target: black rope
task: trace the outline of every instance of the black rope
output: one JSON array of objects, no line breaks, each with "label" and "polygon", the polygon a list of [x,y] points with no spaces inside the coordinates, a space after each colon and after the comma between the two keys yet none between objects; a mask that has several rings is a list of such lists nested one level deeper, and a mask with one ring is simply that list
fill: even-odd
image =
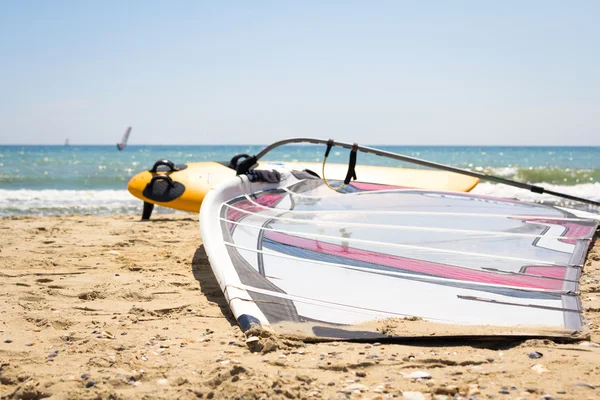
[{"label": "black rope", "polygon": [[357,180],[355,169],[357,157],[358,144],[354,143],[353,145],[350,153],[348,169],[347,174],[344,181],[344,184],[349,184],[351,179]]},{"label": "black rope", "polygon": [[334,143],[333,139],[329,139],[327,143],[326,151],[324,156],[326,159],[329,155],[330,151],[332,148]]}]

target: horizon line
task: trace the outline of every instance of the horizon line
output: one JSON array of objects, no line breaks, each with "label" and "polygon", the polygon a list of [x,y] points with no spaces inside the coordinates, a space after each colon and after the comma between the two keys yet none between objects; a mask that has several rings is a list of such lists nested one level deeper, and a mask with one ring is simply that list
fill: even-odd
[{"label": "horizon line", "polygon": [[[433,145],[425,144],[361,144],[369,147],[381,146],[412,147],[600,147],[600,144],[592,145],[574,144],[568,145],[546,144],[437,144]],[[259,144],[241,143],[237,144],[227,143],[229,144],[221,143],[211,144],[207,143],[203,144],[143,144],[128,144],[124,150],[128,147],[139,147],[143,146],[152,147],[202,146],[253,146],[266,147],[272,143],[265,144],[263,143]],[[0,143],[0,146],[42,146],[65,147],[73,147],[96,146],[114,147],[114,144],[105,144],[97,143],[85,144],[69,143],[68,145],[57,143],[53,143],[49,144],[45,143],[35,144],[13,143]],[[304,143],[292,143],[285,146],[323,146],[319,144]]]}]

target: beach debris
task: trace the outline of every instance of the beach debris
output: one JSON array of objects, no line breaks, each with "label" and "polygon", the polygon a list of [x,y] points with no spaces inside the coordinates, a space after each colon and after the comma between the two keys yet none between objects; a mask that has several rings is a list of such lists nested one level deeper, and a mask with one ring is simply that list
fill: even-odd
[{"label": "beach debris", "polygon": [[90,388],[94,386],[95,386],[96,382],[95,384],[95,381],[91,380],[87,382],[85,386],[87,387],[85,388]]},{"label": "beach debris", "polygon": [[534,359],[538,359],[543,357],[543,354],[539,352],[535,351],[528,353],[529,358]]},{"label": "beach debris", "polygon": [[600,348],[600,344],[594,342],[586,341],[585,341],[580,343],[581,346],[588,347]]},{"label": "beach debris", "polygon": [[299,381],[302,382],[306,383],[310,383],[318,379],[310,376],[298,374],[295,378]]},{"label": "beach debris", "polygon": [[256,343],[260,340],[259,337],[255,336],[252,336],[246,339],[246,344],[251,345],[255,344]]},{"label": "beach debris", "polygon": [[460,391],[459,390],[458,386],[454,385],[449,385],[447,386],[442,386],[436,387],[433,391],[435,394],[452,396],[458,393]]},{"label": "beach debris", "polygon": [[131,373],[130,377],[129,375],[129,381],[133,381],[136,382],[142,379],[144,372],[144,370],[134,370]]},{"label": "beach debris", "polygon": [[367,373],[366,375],[366,372],[362,371],[358,371],[354,374],[358,377],[366,377]]},{"label": "beach debris", "polygon": [[481,387],[477,384],[469,384],[467,395],[468,398],[474,398],[481,393],[480,388]]},{"label": "beach debris", "polygon": [[166,385],[170,382],[166,379],[162,378],[163,379],[158,379],[156,382],[157,385]]},{"label": "beach debris", "polygon": [[109,331],[104,331],[98,336],[97,337],[99,338],[114,339],[116,338],[114,334],[113,334]]},{"label": "beach debris", "polygon": [[80,376],[82,380],[83,379],[87,379],[89,376],[89,374],[88,373],[84,373]]},{"label": "beach debris", "polygon": [[575,386],[588,388],[593,390],[597,387],[589,383],[585,382],[577,382],[575,385]]},{"label": "beach debris", "polygon": [[425,395],[424,397],[423,393],[416,391],[406,391],[402,393],[403,397],[403,398],[411,400],[425,400]]},{"label": "beach debris", "polygon": [[404,378],[409,379],[431,379],[432,377],[430,374],[425,371],[414,371],[413,373],[407,374],[401,372]]},{"label": "beach debris", "polygon": [[544,372],[549,372],[549,370],[545,368],[542,364],[536,364],[531,367],[531,368],[533,371],[539,374],[546,373]]},{"label": "beach debris", "polygon": [[344,387],[341,391],[347,394],[356,393],[358,394],[369,390],[369,387],[363,384],[358,383],[354,383]]},{"label": "beach debris", "polygon": [[246,339],[246,343],[251,352],[260,352],[264,354],[275,351],[279,349],[284,346],[269,336],[263,337],[263,340],[256,336],[251,336]]},{"label": "beach debris", "polygon": [[14,342],[10,339],[6,339],[5,341],[4,339],[4,343],[10,343]]}]

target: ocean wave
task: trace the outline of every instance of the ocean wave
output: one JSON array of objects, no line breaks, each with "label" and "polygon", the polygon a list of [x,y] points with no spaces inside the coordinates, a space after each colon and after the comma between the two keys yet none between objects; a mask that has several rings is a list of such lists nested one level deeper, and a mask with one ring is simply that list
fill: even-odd
[{"label": "ocean wave", "polygon": [[[0,189],[0,217],[19,215],[40,215],[49,216],[54,215],[77,214],[107,215],[114,214],[141,214],[143,202],[135,198],[125,190],[56,190],[52,189],[38,190],[25,189],[17,190],[8,190]],[[172,213],[177,211],[157,206],[154,213],[159,214]]]},{"label": "ocean wave", "polygon": [[76,174],[63,176],[55,174],[26,174],[22,172],[12,174],[0,172],[0,188],[9,190],[26,189],[40,190],[54,188],[61,190],[76,190],[80,189],[99,190],[117,190],[125,187],[129,179],[133,176],[133,172],[109,174],[105,176],[87,175],[81,176]]},{"label": "ocean wave", "polygon": [[[142,214],[142,201],[134,197],[126,190],[62,190],[48,189],[40,190],[24,189],[12,190],[0,189],[0,217],[18,215],[54,215],[77,214],[107,215],[114,214]],[[598,207],[590,206],[577,202],[566,200],[547,194],[542,195],[525,190],[505,185],[486,182],[481,181],[470,193],[506,198],[515,198],[521,200],[539,202],[575,208],[581,210],[599,212]],[[595,182],[568,186],[549,183],[542,183],[538,184],[546,189],[568,194],[595,201],[600,201],[600,182]],[[172,209],[157,206],[153,214],[163,214],[180,212]]]},{"label": "ocean wave", "polygon": [[[579,202],[572,201],[548,194],[541,194],[535,193],[522,189],[502,184],[498,184],[486,182],[481,182],[470,192],[472,193],[503,198],[519,199],[520,200],[550,204],[578,209],[598,213],[600,211],[598,207]],[[535,184],[545,189],[594,201],[600,201],[600,182],[589,183],[569,186],[546,183]]]},{"label": "ocean wave", "polygon": [[547,167],[530,167],[526,168],[512,167],[491,168],[487,167],[479,167],[474,170],[488,175],[497,176],[525,183],[544,183],[556,185],[566,186],[586,184],[600,182],[600,169],[578,169]]}]

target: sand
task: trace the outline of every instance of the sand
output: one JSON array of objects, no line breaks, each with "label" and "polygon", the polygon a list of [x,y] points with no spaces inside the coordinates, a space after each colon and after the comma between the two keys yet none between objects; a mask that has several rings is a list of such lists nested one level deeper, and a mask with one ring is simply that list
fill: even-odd
[{"label": "sand", "polygon": [[591,399],[600,397],[600,312],[600,246],[596,246],[589,255],[582,280],[582,299],[586,319],[591,323],[587,340],[565,344],[546,340],[477,343],[448,341],[407,344],[352,343],[344,342],[309,343],[277,337],[262,337],[263,351],[251,351],[230,312],[210,268],[200,239],[197,214],[157,215],[151,222],[140,222],[138,216],[105,216],[15,217],[0,220],[0,398],[157,398],[299,399],[340,398],[384,399],[389,398],[433,399],[460,398]]}]

